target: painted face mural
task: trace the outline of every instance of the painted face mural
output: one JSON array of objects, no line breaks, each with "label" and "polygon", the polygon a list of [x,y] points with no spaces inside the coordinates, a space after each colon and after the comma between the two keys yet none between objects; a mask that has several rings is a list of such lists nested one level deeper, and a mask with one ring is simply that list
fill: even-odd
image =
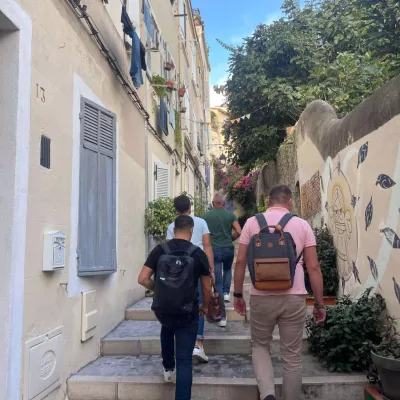
[{"label": "painted face mural", "polygon": [[[354,210],[352,203],[354,197],[347,180],[345,176],[340,169],[340,164],[336,169],[331,172],[328,187],[328,212],[330,229],[334,237],[335,245],[337,249],[337,255],[339,275],[341,279],[343,293],[345,290],[345,286],[352,276],[354,272],[353,263],[354,260],[350,259],[350,254],[357,254],[357,225],[354,216]],[[356,250],[355,252],[349,250]]]}]

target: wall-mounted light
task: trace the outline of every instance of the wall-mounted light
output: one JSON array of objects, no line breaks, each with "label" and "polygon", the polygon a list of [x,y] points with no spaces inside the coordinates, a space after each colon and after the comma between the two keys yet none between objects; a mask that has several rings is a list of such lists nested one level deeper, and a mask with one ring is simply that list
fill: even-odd
[{"label": "wall-mounted light", "polygon": [[219,160],[223,166],[224,165],[226,164],[227,157],[222,153],[220,157],[219,156]]}]

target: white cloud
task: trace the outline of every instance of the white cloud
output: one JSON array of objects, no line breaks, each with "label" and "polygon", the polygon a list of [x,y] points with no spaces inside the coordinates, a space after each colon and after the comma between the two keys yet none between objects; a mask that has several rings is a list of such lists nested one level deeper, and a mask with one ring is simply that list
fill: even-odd
[{"label": "white cloud", "polygon": [[[225,100],[225,96],[214,91],[213,84],[210,89],[210,106],[213,107],[220,106],[224,104]],[[217,80],[215,84],[218,85],[224,85],[228,79],[228,75],[226,74]]]}]

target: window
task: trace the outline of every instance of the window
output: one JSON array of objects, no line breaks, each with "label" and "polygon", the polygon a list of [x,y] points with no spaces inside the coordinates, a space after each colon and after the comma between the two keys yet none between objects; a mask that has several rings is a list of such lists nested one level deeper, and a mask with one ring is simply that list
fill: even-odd
[{"label": "window", "polygon": [[181,15],[180,19],[181,31],[183,39],[186,40],[186,7],[185,0],[180,0],[180,5],[179,12]]},{"label": "window", "polygon": [[81,103],[81,141],[80,164],[79,214],[78,243],[78,276],[108,274],[116,271],[116,139],[116,122],[115,115],[90,101],[82,98]]},{"label": "window", "polygon": [[169,197],[169,186],[170,188],[169,180],[170,176],[169,171],[169,166],[158,162],[154,163],[154,199],[163,198]]},{"label": "window", "polygon": [[194,45],[192,45],[192,78],[195,83],[196,83],[197,64],[196,61],[196,49]]}]

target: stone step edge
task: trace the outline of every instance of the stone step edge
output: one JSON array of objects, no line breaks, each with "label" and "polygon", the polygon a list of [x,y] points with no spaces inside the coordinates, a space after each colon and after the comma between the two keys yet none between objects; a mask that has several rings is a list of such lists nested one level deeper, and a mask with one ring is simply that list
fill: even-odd
[{"label": "stone step edge", "polygon": [[[159,355],[161,351],[161,346],[159,336],[155,337],[108,339],[102,341],[100,351],[102,356],[138,355]],[[250,336],[219,336],[216,335],[212,336],[206,336],[204,343],[206,353],[210,356],[219,355],[234,354],[247,355],[251,354],[251,340]],[[280,336],[274,335],[270,345],[270,350],[271,354],[276,355],[280,354]],[[302,354],[308,353],[309,345],[308,347],[307,336],[303,335],[302,342]]]},{"label": "stone step edge", "polygon": [[[123,383],[146,384],[159,384],[166,385],[162,376],[97,376],[73,375],[67,380],[67,384],[80,383],[103,383],[114,384]],[[312,385],[316,386],[328,384],[356,384],[361,383],[367,385],[368,381],[365,375],[357,374],[352,374],[350,375],[331,375],[312,377],[303,377],[302,380],[303,385]],[[207,377],[199,377],[193,376],[193,385],[218,385],[241,386],[257,386],[256,378],[245,378],[235,377],[229,378]],[[275,378],[275,385],[282,385],[282,378]]]}]

